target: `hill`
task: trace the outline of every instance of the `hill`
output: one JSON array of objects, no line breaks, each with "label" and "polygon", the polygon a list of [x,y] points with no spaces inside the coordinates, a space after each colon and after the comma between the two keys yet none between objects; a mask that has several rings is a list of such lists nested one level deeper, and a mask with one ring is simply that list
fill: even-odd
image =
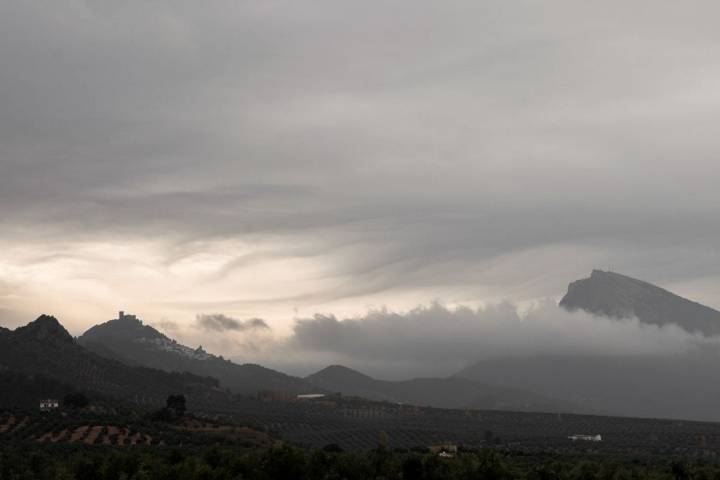
[{"label": "hill", "polygon": [[720,335],[720,312],[708,307],[676,295],[655,285],[616,273],[597,270],[593,270],[589,278],[574,281],[569,285],[567,293],[560,302],[561,306],[569,310],[581,309],[594,314],[619,318],[636,316],[641,322],[660,326],[674,324],[689,332],[699,332],[706,336]]},{"label": "hill", "polygon": [[390,381],[378,380],[346,367],[334,365],[306,377],[306,381],[322,389],[368,399],[442,408],[469,408],[493,410],[567,412],[579,412],[584,410],[568,402],[563,402],[519,389],[487,385],[463,378],[418,378],[402,381]]},{"label": "hill", "polygon": [[[688,349],[682,353],[662,355],[591,355],[587,354],[526,356],[509,354],[504,358],[486,359],[464,369],[457,376],[480,382],[531,390],[539,394],[586,406],[591,409],[613,415],[664,418],[676,418],[720,421],[720,416],[716,407],[720,394],[720,386],[712,381],[720,365],[720,354],[712,347]],[[720,333],[720,312],[678,296],[654,285],[616,273],[594,270],[590,277],[572,282],[559,305],[568,310],[583,310],[593,314],[614,318],[637,317],[641,323],[661,326],[673,324],[689,332],[713,335]]]},{"label": "hill", "polygon": [[[42,384],[38,378],[52,379],[52,393],[56,395],[63,384],[74,389],[106,395],[140,404],[163,405],[168,394],[183,393],[191,400],[213,401],[223,399],[228,396],[219,390],[217,380],[189,374],[171,374],[146,367],[131,367],[116,361],[99,356],[78,344],[55,317],[43,315],[34,321],[13,331],[7,330],[0,332],[0,370],[4,375],[21,374],[27,378],[23,382],[33,385]],[[4,403],[3,397],[13,394],[18,399],[17,392],[0,392],[0,403]]]},{"label": "hill", "polygon": [[700,351],[668,356],[640,355],[629,356],[549,355],[530,357],[510,357],[484,360],[459,372],[457,376],[483,382],[494,383],[508,387],[523,388],[587,407],[606,414],[651,418],[669,418],[720,421],[717,403],[720,399],[720,386],[712,380],[716,374],[720,361],[716,352]]},{"label": "hill", "polygon": [[144,324],[133,315],[126,315],[121,311],[119,317],[91,328],[78,338],[79,343],[101,356],[117,360],[129,365],[139,365],[171,372],[188,372],[202,376],[210,376],[219,380],[222,386],[236,393],[253,394],[264,390],[293,393],[306,393],[316,389],[298,378],[254,364],[240,365],[211,354],[201,348],[193,349],[171,339],[150,326]]}]

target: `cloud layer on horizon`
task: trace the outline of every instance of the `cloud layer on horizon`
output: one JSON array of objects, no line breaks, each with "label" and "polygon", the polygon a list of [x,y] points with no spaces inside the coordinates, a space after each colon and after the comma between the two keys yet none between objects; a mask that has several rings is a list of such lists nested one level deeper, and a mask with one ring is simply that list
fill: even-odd
[{"label": "cloud layer on horizon", "polygon": [[596,316],[581,312],[568,312],[548,300],[535,305],[522,314],[515,305],[504,303],[477,309],[462,307],[451,308],[438,303],[418,307],[404,313],[381,310],[370,311],[364,316],[340,320],[332,315],[317,315],[312,318],[296,320],[291,337],[266,339],[265,343],[256,343],[256,351],[236,357],[241,362],[255,361],[298,375],[305,375],[331,364],[342,364],[382,378],[399,379],[421,376],[448,376],[481,359],[511,356],[564,355],[672,355],[684,353],[706,345],[718,346],[718,340],[688,333],[674,325],[661,327],[639,323],[636,318],[619,320]]}]

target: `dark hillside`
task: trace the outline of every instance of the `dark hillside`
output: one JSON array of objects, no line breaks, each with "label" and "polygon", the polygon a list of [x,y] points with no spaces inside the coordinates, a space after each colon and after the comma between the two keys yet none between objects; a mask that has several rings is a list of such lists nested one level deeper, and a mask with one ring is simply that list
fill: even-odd
[{"label": "dark hillside", "polygon": [[313,388],[302,380],[255,364],[240,365],[211,354],[199,347],[194,349],[181,344],[169,338],[150,326],[144,324],[133,315],[123,315],[119,318],[93,327],[77,339],[79,343],[99,355],[121,361],[130,365],[141,365],[170,372],[188,372],[201,376],[210,376],[218,379],[222,387],[241,394],[255,394],[260,391],[273,391],[293,393],[307,393]]},{"label": "dark hillside", "polygon": [[170,393],[185,393],[190,398],[201,398],[206,399],[226,396],[218,389],[218,380],[184,373],[171,374],[150,368],[130,367],[119,362],[101,357],[77,344],[55,317],[43,315],[35,321],[13,331],[6,331],[0,334],[0,368],[31,375],[39,375],[84,391],[91,391],[132,401],[141,404],[161,405]]},{"label": "dark hillside", "polygon": [[518,388],[501,387],[481,383],[462,378],[419,378],[402,381],[389,381],[377,380],[346,367],[334,365],[326,368],[306,378],[308,382],[326,390],[375,400],[445,408],[467,408],[527,411],[536,411],[591,412],[589,408],[584,409],[568,402],[562,402]]}]

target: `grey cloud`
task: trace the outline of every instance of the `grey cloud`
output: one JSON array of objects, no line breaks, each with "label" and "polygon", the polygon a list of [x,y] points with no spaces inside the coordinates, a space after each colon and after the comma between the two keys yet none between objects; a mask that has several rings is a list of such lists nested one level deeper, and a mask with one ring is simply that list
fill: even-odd
[{"label": "grey cloud", "polygon": [[411,376],[450,375],[479,360],[497,357],[576,354],[589,355],[670,355],[691,351],[716,341],[689,334],[674,326],[660,328],[643,324],[634,319],[619,321],[578,312],[567,312],[550,301],[533,306],[526,314],[519,314],[516,306],[506,303],[475,309],[465,307],[449,308],[437,303],[401,314],[383,310],[375,310],[362,317],[341,320],[331,315],[317,315],[312,318],[297,320],[291,337],[285,342],[268,344],[263,352],[257,353],[263,362],[301,374],[334,363],[341,363],[381,377],[406,378]]},{"label": "grey cloud", "polygon": [[244,321],[239,320],[220,314],[202,314],[197,316],[196,321],[197,325],[202,329],[210,331],[235,331],[240,332],[256,330],[269,330],[270,328],[265,321],[259,318],[255,318]]}]

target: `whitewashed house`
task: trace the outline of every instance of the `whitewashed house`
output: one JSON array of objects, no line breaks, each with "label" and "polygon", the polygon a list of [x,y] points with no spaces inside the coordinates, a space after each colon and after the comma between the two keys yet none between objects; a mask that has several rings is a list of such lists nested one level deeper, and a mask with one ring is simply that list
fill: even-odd
[{"label": "whitewashed house", "polygon": [[59,408],[59,401],[55,399],[43,399],[45,400],[41,400],[39,406],[40,410],[45,411],[53,410]]},{"label": "whitewashed house", "polygon": [[602,437],[600,434],[594,435],[577,434],[573,435],[570,435],[568,438],[573,441],[581,441],[600,442],[602,441]]}]

